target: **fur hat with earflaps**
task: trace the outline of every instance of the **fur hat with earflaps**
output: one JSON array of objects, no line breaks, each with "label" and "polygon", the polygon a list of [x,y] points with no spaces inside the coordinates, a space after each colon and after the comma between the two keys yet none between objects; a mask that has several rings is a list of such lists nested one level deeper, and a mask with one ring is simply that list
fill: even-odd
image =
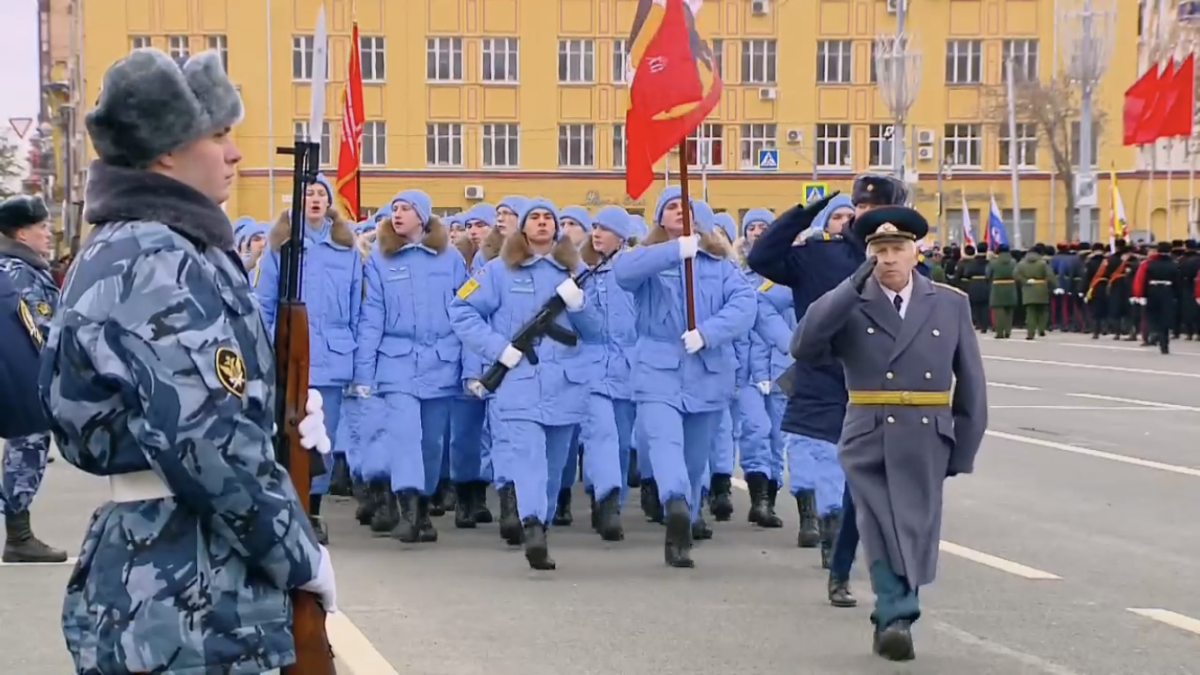
[{"label": "fur hat with earflaps", "polygon": [[243,105],[239,94],[224,71],[220,55],[215,51],[207,51],[196,55],[181,65],[160,50],[147,48],[135,50],[109,68],[104,76],[98,103],[86,116],[86,125],[94,147],[101,161],[109,165],[140,169],[149,166],[156,158],[240,121],[243,115]]}]

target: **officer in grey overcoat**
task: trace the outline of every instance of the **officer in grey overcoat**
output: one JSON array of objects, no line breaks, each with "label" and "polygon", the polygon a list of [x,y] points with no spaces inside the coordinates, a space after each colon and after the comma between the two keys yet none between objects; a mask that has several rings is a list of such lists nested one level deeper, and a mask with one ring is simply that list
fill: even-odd
[{"label": "officer in grey overcoat", "polygon": [[839,456],[854,500],[875,598],[873,651],[879,656],[896,661],[915,658],[910,628],[920,615],[917,589],[934,581],[939,547],[944,478],[973,471],[974,461],[987,425],[986,378],[966,294],[914,272],[919,260],[916,242],[928,234],[928,222],[917,211],[904,207],[883,207],[858,216],[853,228],[868,244],[868,259],[856,273],[812,304],[793,336],[790,352],[798,361],[821,362],[836,358],[844,366],[849,402],[839,445]]}]

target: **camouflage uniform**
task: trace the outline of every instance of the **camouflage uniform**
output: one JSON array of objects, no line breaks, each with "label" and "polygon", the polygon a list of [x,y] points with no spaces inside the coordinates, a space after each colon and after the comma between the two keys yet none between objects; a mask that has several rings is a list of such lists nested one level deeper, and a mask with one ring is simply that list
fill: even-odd
[{"label": "camouflage uniform", "polygon": [[[43,400],[54,419],[54,434],[65,460],[89,474],[111,477],[114,500],[99,507],[92,518],[64,599],[62,622],[67,645],[79,673],[260,673],[294,662],[290,592],[316,578],[322,553],[288,476],[273,457],[274,367],[272,349],[244,271],[234,250],[232,230],[221,209],[196,192],[162,175],[96,163],[89,169],[87,220],[97,224],[69,274],[44,355],[40,380]],[[171,497],[131,499],[118,495],[118,487],[134,475],[158,481]]]}]

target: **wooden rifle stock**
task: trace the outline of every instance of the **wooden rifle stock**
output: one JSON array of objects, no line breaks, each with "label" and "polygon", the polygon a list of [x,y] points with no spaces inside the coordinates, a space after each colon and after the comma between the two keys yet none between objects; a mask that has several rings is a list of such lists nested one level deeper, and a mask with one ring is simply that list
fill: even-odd
[{"label": "wooden rifle stock", "polygon": [[[299,424],[305,418],[309,386],[310,349],[308,313],[301,297],[304,244],[304,202],[307,186],[315,180],[320,144],[297,140],[294,148],[279,148],[279,154],[294,154],[294,178],[290,238],[280,249],[280,288],[275,338],[277,387],[276,414],[279,432],[276,443],[276,458],[288,472],[305,514],[311,513],[310,494],[312,478],[325,472],[322,458],[314,451],[303,448],[300,442]],[[293,622],[292,629],[296,659],[293,664],[282,668],[282,675],[336,675],[333,655],[325,628],[326,614],[314,594],[298,590],[292,592]]]}]

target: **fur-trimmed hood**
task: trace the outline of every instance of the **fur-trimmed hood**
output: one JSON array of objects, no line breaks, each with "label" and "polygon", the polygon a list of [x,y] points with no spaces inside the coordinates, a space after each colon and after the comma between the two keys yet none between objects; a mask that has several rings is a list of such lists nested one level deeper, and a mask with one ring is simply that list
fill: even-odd
[{"label": "fur-trimmed hood", "polygon": [[[733,254],[729,244],[713,230],[700,234],[700,250],[713,258],[722,259],[731,258]],[[641,241],[639,245],[648,246],[668,241],[670,237],[662,227],[656,225],[651,227],[647,236]]]},{"label": "fur-trimmed hood", "polygon": [[[426,232],[420,241],[420,245],[439,254],[445,251],[449,245],[449,233],[448,229],[437,216],[431,216],[426,227]],[[381,253],[386,256],[392,256],[409,243],[396,233],[389,222],[376,229],[377,235],[376,240]]]},{"label": "fur-trimmed hood", "polygon": [[469,237],[463,237],[455,242],[455,246],[464,259],[467,265],[469,270],[473,262],[478,249],[476,247]]},{"label": "fur-trimmed hood", "polygon": [[493,227],[486,236],[480,249],[485,260],[489,261],[499,256],[503,249],[505,242],[505,237],[498,228]]},{"label": "fur-trimmed hood", "polygon": [[[350,248],[355,246],[355,238],[352,223],[343,218],[336,208],[331,207],[326,212],[325,217],[331,221],[330,238],[336,244]],[[290,218],[290,212],[285,210],[280,215],[268,233],[268,243],[272,251],[279,251],[284,243],[290,238],[291,227]]]},{"label": "fur-trimmed hood", "polygon": [[[526,236],[521,232],[516,232],[504,238],[500,256],[508,267],[515,268],[531,258],[533,254],[529,246]],[[574,244],[566,237],[561,237],[555,244],[550,255],[554,262],[563,268],[569,273],[574,274],[580,263],[580,253]]]}]

